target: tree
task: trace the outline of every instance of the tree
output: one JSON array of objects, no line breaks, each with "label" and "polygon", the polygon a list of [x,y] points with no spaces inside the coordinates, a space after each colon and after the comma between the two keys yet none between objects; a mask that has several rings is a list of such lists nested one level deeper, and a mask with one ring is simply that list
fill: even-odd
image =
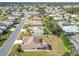
[{"label": "tree", "polygon": [[72,44],[68,38],[68,37],[65,36],[63,32],[60,36],[60,37],[64,44],[67,49],[70,50],[72,48]]},{"label": "tree", "polygon": [[17,48],[17,52],[19,52],[19,53],[24,51],[20,48]]},{"label": "tree", "polygon": [[66,52],[65,52],[63,56],[70,56],[70,53]]},{"label": "tree", "polygon": [[45,27],[47,28],[47,30],[53,34],[58,35],[62,32],[61,28],[57,25],[57,23],[52,20],[52,17],[48,16],[46,17],[45,17],[43,22]]},{"label": "tree", "polygon": [[26,25],[25,23],[24,28],[25,28],[28,33],[29,31],[29,35],[31,35],[31,32],[27,23]]},{"label": "tree", "polygon": [[21,52],[23,52],[23,50],[22,50],[20,45],[17,46],[19,47],[15,50],[20,53]]},{"label": "tree", "polygon": [[42,15],[46,14],[45,13],[45,9],[41,7],[40,6],[37,10],[37,12],[38,12]]}]

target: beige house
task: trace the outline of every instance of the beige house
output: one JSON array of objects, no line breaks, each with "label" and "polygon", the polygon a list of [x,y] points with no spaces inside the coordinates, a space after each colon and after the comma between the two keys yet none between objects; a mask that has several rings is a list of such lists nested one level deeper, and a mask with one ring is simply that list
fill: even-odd
[{"label": "beige house", "polygon": [[36,36],[38,37],[25,36],[24,36],[22,40],[23,42],[21,45],[22,50],[26,51],[29,50],[47,50],[48,49],[48,45],[44,42],[43,38]]},{"label": "beige house", "polygon": [[27,23],[31,26],[36,26],[34,25],[40,26],[44,25],[41,23],[43,22],[38,20],[36,21],[30,21]]},{"label": "beige house", "polygon": [[39,35],[44,34],[43,27],[44,26],[30,26],[30,29],[32,33],[32,35]]},{"label": "beige house", "polygon": [[36,16],[38,15],[33,16],[35,15],[32,15],[30,20],[34,21],[41,20],[42,20],[41,16]]}]

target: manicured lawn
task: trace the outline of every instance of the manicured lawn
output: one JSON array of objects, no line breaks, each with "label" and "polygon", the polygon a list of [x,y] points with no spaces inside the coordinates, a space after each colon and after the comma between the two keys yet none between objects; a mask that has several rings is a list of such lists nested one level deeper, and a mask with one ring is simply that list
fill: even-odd
[{"label": "manicured lawn", "polygon": [[12,56],[16,55],[19,56],[48,56],[49,54],[49,52],[47,51],[30,51],[22,52],[18,52],[17,49],[19,46],[19,44],[15,44],[17,45],[14,45],[9,55]]}]

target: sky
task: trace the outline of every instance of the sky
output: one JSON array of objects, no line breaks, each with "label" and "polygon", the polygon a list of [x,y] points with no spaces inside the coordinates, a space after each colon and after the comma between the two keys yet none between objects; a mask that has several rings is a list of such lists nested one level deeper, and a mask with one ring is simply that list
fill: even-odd
[{"label": "sky", "polygon": [[0,2],[79,2],[79,0],[0,0]]}]

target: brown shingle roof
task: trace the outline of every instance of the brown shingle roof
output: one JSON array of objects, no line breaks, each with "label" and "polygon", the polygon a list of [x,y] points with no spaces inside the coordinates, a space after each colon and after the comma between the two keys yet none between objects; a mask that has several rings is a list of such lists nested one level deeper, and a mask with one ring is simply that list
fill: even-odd
[{"label": "brown shingle roof", "polygon": [[25,36],[27,37],[23,37],[23,39],[22,39],[24,44],[21,45],[21,48],[24,49],[33,49],[34,48],[35,49],[44,47],[43,46],[43,39],[39,37],[35,37],[27,36],[29,37]]}]

